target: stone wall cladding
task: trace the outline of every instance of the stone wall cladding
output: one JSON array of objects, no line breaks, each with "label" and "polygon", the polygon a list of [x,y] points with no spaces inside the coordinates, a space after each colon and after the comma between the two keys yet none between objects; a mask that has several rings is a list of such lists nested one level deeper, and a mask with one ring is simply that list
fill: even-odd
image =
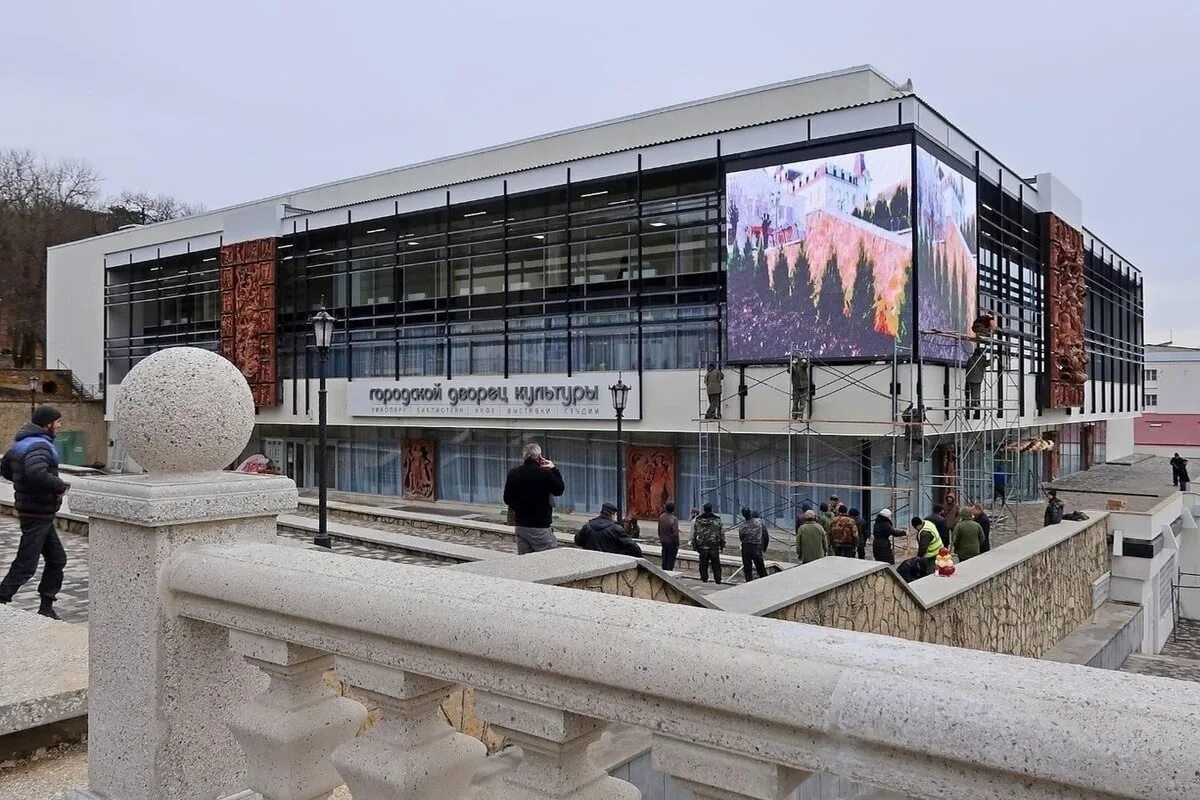
[{"label": "stone wall cladding", "polygon": [[640,598],[675,604],[681,604],[696,607],[700,605],[657,575],[642,569],[635,568],[623,571],[561,584],[564,587],[615,595]]},{"label": "stone wall cladding", "polygon": [[1093,583],[1108,570],[1107,525],[1102,519],[1072,537],[925,611],[892,570],[879,571],[772,612],[769,617],[862,632],[869,632],[943,645],[1037,658],[1046,653],[1093,614]]}]

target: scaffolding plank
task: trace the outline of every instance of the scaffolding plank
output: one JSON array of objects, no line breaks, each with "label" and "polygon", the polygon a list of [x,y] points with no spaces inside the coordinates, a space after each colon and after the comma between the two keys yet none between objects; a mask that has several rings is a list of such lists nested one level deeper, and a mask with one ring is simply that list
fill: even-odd
[{"label": "scaffolding plank", "polygon": [[881,486],[875,485],[870,486],[824,482],[793,481],[778,479],[769,479],[761,482],[797,487],[826,487],[855,490],[884,490],[909,493],[915,490],[911,487]]},{"label": "scaffolding plank", "polygon": [[718,419],[698,418],[692,418],[692,422],[713,423],[791,423],[796,426],[801,427],[811,423],[840,424],[902,425],[902,422],[882,419],[868,420],[819,419],[815,418],[806,420],[800,419],[778,418],[722,418]]}]

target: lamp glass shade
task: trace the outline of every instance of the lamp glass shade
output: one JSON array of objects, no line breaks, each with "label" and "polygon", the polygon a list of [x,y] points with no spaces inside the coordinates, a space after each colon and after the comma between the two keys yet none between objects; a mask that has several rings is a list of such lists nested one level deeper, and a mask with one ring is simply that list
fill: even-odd
[{"label": "lamp glass shade", "polygon": [[622,379],[618,378],[618,382],[610,387],[613,401],[613,406],[616,411],[624,411],[627,406],[628,394],[630,390],[629,386],[624,384]]},{"label": "lamp glass shade", "polygon": [[331,346],[336,320],[323,306],[310,320],[313,326],[315,346],[320,350],[326,350]]}]

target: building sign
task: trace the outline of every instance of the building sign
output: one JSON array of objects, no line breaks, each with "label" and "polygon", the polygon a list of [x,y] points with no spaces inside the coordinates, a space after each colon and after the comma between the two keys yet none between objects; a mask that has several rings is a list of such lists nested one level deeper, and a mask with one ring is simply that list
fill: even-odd
[{"label": "building sign", "polygon": [[[573,375],[521,375],[508,378],[488,376],[455,378],[417,377],[396,380],[374,379],[357,379],[347,383],[347,408],[349,416],[432,418],[556,419],[616,420],[610,388],[618,379],[617,372],[590,372]],[[636,374],[621,373],[620,377],[630,388],[624,419],[640,420],[640,385]]]}]

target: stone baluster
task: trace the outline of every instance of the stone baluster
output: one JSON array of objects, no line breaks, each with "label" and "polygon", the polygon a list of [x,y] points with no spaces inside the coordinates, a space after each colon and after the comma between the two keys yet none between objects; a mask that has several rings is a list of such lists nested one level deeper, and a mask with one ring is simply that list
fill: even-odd
[{"label": "stone baluster", "polygon": [[230,720],[229,727],[246,757],[248,786],[268,800],[318,800],[326,797],[343,782],[329,758],[336,747],[354,738],[367,718],[367,709],[350,698],[337,696],[322,676],[333,667],[333,656],[302,646],[231,630],[229,637],[231,647],[249,663],[266,673],[270,680],[266,691],[239,707]]},{"label": "stone baluster", "polygon": [[243,451],[254,426],[254,403],[244,377],[230,362],[211,352],[193,348],[170,348],[148,357],[131,370],[114,396],[114,433],[147,474],[73,480],[70,490],[72,510],[89,517],[89,787],[75,791],[71,797],[113,800],[188,800],[228,796],[246,787],[243,756],[225,724],[229,714],[256,690],[260,674],[229,652],[227,631],[219,627],[176,617],[159,581],[162,573],[183,550],[199,544],[224,545],[274,540],[278,513],[296,507],[295,483],[284,477],[236,474],[222,470]]},{"label": "stone baluster", "polygon": [[524,757],[515,769],[496,778],[477,792],[476,800],[544,800],[548,798],[561,798],[565,800],[640,800],[640,791],[630,783],[609,776],[590,762],[587,752],[589,746],[601,736],[608,723],[569,712],[477,690],[475,698],[475,712],[491,724],[493,729],[521,747]]},{"label": "stone baluster", "polygon": [[456,800],[469,797],[469,788],[474,774],[484,763],[486,748],[480,741],[456,731],[447,721],[440,707],[454,689],[454,684],[375,664],[338,656],[335,668],[340,679],[358,695],[380,708],[380,721],[363,735],[340,746],[333,754],[333,762],[356,800]]},{"label": "stone baluster", "polygon": [[652,745],[652,762],[655,769],[670,776],[675,783],[692,792],[696,800],[786,800],[811,773],[699,744],[685,742],[656,735]]}]

